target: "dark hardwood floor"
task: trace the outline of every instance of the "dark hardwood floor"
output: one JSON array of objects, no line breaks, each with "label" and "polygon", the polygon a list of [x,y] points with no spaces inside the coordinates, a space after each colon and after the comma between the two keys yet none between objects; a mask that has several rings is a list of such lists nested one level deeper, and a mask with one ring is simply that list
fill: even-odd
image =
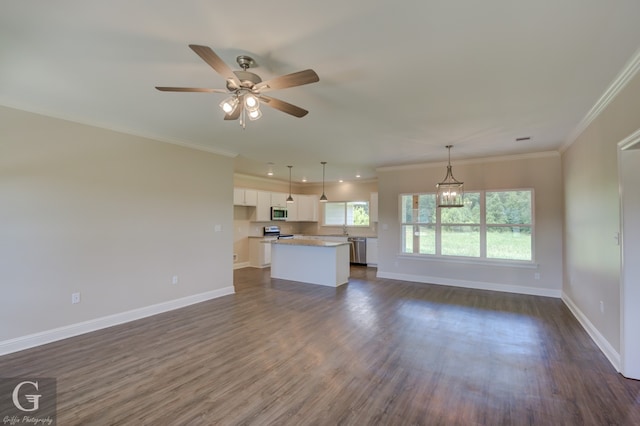
[{"label": "dark hardwood floor", "polygon": [[539,425],[640,425],[640,383],[618,375],[561,301],[557,299],[413,283],[375,278],[375,268],[353,267],[349,285],[334,288],[270,279],[268,270],[248,268],[235,271],[236,294],[14,354],[0,357],[0,377],[33,376],[57,378],[59,425]]}]

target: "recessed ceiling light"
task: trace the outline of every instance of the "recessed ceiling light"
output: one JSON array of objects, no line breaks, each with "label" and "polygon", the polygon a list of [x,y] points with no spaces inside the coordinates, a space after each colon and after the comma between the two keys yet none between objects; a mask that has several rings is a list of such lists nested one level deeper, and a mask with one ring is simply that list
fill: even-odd
[{"label": "recessed ceiling light", "polygon": [[302,178],[302,182],[307,182],[307,179],[306,178]]},{"label": "recessed ceiling light", "polygon": [[343,179],[339,179],[339,182],[342,183],[344,182]]},{"label": "recessed ceiling light", "polygon": [[362,175],[358,174],[357,173],[356,178],[360,178],[361,176]]}]

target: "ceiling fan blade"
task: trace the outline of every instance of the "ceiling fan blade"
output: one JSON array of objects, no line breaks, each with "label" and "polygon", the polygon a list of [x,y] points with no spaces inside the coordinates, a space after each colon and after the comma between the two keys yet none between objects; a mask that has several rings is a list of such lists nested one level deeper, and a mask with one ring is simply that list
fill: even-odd
[{"label": "ceiling fan blade", "polygon": [[318,82],[320,77],[311,69],[305,70],[285,75],[266,81],[257,84],[254,89],[262,92],[270,90],[281,89],[303,85]]},{"label": "ceiling fan blade", "polygon": [[198,88],[175,87],[160,87],[156,86],[155,88],[160,91],[173,92],[195,92],[218,93],[230,93],[226,90],[220,89]]},{"label": "ceiling fan blade", "polygon": [[261,101],[262,101],[267,105],[273,108],[294,116],[297,117],[303,117],[308,114],[308,111],[296,106],[286,102],[278,99],[265,96],[260,96]]},{"label": "ceiling fan blade", "polygon": [[196,45],[189,45],[189,47],[217,72],[227,80],[231,80],[235,85],[236,87],[240,87],[240,81],[227,64],[210,48],[206,46]]}]

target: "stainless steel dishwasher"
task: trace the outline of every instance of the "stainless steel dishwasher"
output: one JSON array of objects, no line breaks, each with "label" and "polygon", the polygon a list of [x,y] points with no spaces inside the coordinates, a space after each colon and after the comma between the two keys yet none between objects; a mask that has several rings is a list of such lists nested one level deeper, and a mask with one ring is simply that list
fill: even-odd
[{"label": "stainless steel dishwasher", "polygon": [[366,237],[349,237],[348,240],[351,246],[350,251],[350,262],[356,264],[366,264]]}]

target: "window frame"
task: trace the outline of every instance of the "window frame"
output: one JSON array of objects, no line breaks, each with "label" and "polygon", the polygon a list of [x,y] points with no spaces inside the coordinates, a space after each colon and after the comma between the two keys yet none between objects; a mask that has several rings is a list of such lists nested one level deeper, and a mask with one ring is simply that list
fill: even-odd
[{"label": "window frame", "polygon": [[[466,223],[461,224],[453,223],[442,223],[441,207],[435,210],[435,223],[411,222],[404,222],[403,211],[403,197],[408,196],[416,196],[427,195],[435,197],[436,192],[400,193],[398,199],[398,212],[400,231],[399,256],[424,259],[484,264],[522,265],[526,267],[535,266],[536,262],[535,239],[535,188],[513,188],[511,189],[494,189],[465,191],[465,197],[469,194],[479,194],[480,212],[480,224]],[[488,224],[486,216],[487,201],[486,194],[497,192],[521,192],[527,190],[530,194],[531,224]],[[530,229],[531,259],[527,260],[519,259],[510,259],[487,257],[487,230],[491,228],[504,227],[513,227],[515,226],[526,227]],[[459,226],[479,227],[480,237],[480,256],[463,256],[442,254],[442,226]],[[435,247],[433,253],[404,252],[406,225],[419,226],[432,226],[435,231]]]},{"label": "window frame", "polygon": [[[346,201],[329,201],[321,203],[322,207],[322,222],[321,226],[330,227],[353,227],[366,228],[371,226],[371,215],[370,208],[371,208],[369,200],[350,200]],[[367,208],[368,222],[366,225],[352,224],[348,224],[348,204],[357,204],[355,203],[361,204],[359,203],[366,204]],[[343,208],[344,216],[343,215],[344,222],[340,224],[328,224],[326,210],[328,205],[336,205],[339,204],[343,204]]]}]

